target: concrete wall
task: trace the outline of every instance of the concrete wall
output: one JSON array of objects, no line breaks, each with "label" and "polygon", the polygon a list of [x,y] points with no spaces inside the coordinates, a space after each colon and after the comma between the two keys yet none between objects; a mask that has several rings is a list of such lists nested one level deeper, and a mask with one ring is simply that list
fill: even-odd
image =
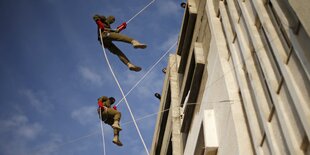
[{"label": "concrete wall", "polygon": [[[178,48],[175,55],[170,55],[168,68],[163,94],[170,92],[172,99],[162,98],[161,107],[169,102],[173,108],[172,113],[168,117],[172,127],[168,129],[159,128],[161,122],[157,122],[151,154],[156,155],[155,148],[157,143],[166,147],[171,146],[171,151],[167,151],[163,154],[186,155],[200,154],[211,155],[215,154],[222,155],[242,155],[259,154],[264,155],[275,154],[283,155],[287,154],[310,155],[310,147],[309,142],[310,130],[310,49],[309,26],[305,14],[310,8],[305,5],[300,10],[296,10],[296,2],[285,0],[189,0],[185,10]],[[171,135],[171,140],[158,143],[158,137],[167,132],[165,135]]]},{"label": "concrete wall", "polygon": [[[297,15],[301,22],[303,26],[304,27],[305,27],[307,34],[310,35],[310,20],[309,16],[310,12],[310,4],[308,0],[288,0],[289,1],[290,6],[292,7],[296,15]],[[287,0],[281,0],[284,2],[282,2],[283,4]]]}]

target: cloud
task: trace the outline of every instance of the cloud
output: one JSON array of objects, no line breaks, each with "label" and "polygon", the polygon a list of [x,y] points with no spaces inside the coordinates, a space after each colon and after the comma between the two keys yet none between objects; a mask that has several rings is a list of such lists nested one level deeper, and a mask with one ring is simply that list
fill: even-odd
[{"label": "cloud", "polygon": [[15,134],[13,135],[18,135],[19,138],[28,139],[26,140],[34,139],[41,133],[42,129],[43,128],[41,124],[37,123],[30,123],[27,117],[23,115],[16,115],[11,118],[6,120],[0,120],[1,127],[0,132],[0,134],[9,132]]},{"label": "cloud", "polygon": [[93,124],[96,120],[97,122],[98,118],[96,108],[93,107],[95,106],[86,106],[79,108],[75,110],[71,113],[71,117],[75,120],[77,120],[80,124],[84,125]]},{"label": "cloud", "polygon": [[35,155],[49,155],[56,151],[59,147],[60,146],[59,144],[63,143],[62,137],[59,135],[52,135],[52,137],[48,140],[50,141],[45,142],[41,145],[37,146],[37,148],[35,150],[31,151]]},{"label": "cloud", "polygon": [[25,115],[21,114],[17,111],[14,111],[14,115],[10,116],[6,118],[1,118],[0,121],[1,126],[0,131],[0,154],[11,155],[25,155],[32,154],[34,153],[29,153],[33,147],[32,146],[42,136],[44,136],[44,129],[42,124],[40,123],[31,121],[29,117]]},{"label": "cloud", "polygon": [[160,15],[168,15],[179,16],[180,14],[179,15],[180,8],[180,4],[178,4],[172,1],[159,1],[161,2],[157,3],[157,6],[156,4],[158,10],[157,13],[158,11]]},{"label": "cloud", "polygon": [[4,129],[8,129],[16,127],[22,125],[20,124],[24,124],[28,121],[27,117],[20,115],[15,115],[15,116],[7,120],[0,120],[0,123],[2,127],[1,129],[3,130]]},{"label": "cloud", "polygon": [[33,90],[28,89],[24,89],[19,92],[28,100],[30,105],[34,107],[36,110],[42,114],[49,114],[51,110],[55,109],[54,108],[50,101],[49,103],[49,98],[47,94],[43,91],[34,92]]},{"label": "cloud", "polygon": [[89,68],[84,66],[80,66],[82,67],[79,67],[79,72],[86,81],[90,82],[90,83],[95,85],[102,86],[104,82],[103,81],[103,80],[100,75],[96,73]]},{"label": "cloud", "polygon": [[38,123],[33,123],[35,124],[30,124],[21,126],[18,130],[17,133],[22,136],[28,139],[32,139],[36,138],[36,137],[42,130],[42,126]]}]

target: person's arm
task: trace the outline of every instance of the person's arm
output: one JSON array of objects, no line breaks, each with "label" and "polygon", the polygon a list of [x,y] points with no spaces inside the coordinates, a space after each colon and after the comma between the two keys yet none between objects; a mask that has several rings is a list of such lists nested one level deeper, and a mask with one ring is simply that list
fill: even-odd
[{"label": "person's arm", "polygon": [[110,32],[114,32],[118,33],[118,31],[119,30],[115,29],[106,28],[104,29]]},{"label": "person's arm", "polygon": [[104,29],[104,25],[102,21],[101,21],[104,16],[95,15],[94,17],[93,15],[93,18],[96,23],[100,29]]}]

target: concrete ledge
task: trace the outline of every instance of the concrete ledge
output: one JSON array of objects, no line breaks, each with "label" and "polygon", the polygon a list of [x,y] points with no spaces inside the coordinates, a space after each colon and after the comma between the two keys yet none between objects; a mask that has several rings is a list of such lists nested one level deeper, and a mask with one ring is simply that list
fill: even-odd
[{"label": "concrete ledge", "polygon": [[[193,113],[195,108],[197,99],[201,84],[202,76],[204,69],[205,64],[204,59],[202,46],[199,42],[195,44],[194,53],[191,60],[192,60],[195,65],[194,68],[193,74],[191,79],[186,79],[191,81],[190,86],[188,99],[188,103],[192,103],[190,104],[185,103],[183,107],[184,107],[184,119],[181,126],[182,126],[181,129],[182,132],[186,132],[189,130],[192,120]],[[184,97],[185,98],[184,94],[180,94]]]},{"label": "concrete ledge", "polygon": [[215,119],[214,110],[206,110],[204,111],[203,122],[203,129],[204,133],[205,145],[204,155],[216,155],[219,145],[217,134],[216,124],[215,123]]},{"label": "concrete ledge", "polygon": [[[154,155],[159,154],[162,148],[164,136],[165,131],[167,123],[170,123],[166,121],[168,121],[168,117],[169,111],[166,111],[162,113],[158,113],[156,125],[153,137],[153,140],[151,148],[150,155]],[[169,77],[171,70],[170,72],[170,67],[167,67],[167,70],[163,87],[162,91],[162,95],[159,108],[158,110],[159,112],[168,109],[170,109],[171,101],[171,91]],[[170,62],[169,60],[168,65],[169,66],[173,65],[173,62]],[[170,57],[172,56],[171,54]]]},{"label": "concrete ledge", "polygon": [[188,55],[189,55],[189,52],[192,41],[193,34],[195,27],[196,20],[197,14],[197,9],[195,3],[189,0],[188,3],[188,9],[187,7],[185,11],[186,11],[185,15],[183,19],[183,25],[179,41],[179,46],[177,52],[178,55],[181,55],[181,60],[178,72],[182,74],[184,73]]}]

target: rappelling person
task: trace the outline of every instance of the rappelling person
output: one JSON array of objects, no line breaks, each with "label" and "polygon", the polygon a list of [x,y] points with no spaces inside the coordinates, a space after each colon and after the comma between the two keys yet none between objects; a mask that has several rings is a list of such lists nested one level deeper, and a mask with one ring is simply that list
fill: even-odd
[{"label": "rappelling person", "polygon": [[[143,49],[147,47],[147,45],[143,44],[136,40],[125,35],[118,33],[120,32],[124,29],[125,29],[127,25],[126,22],[123,23],[115,29],[111,29],[111,24],[115,22],[115,17],[113,16],[109,16],[107,17],[99,15],[95,15],[93,18],[96,23],[101,30],[102,34],[102,38],[104,47],[108,49],[109,49],[109,51],[118,56],[121,61],[132,71],[136,71],[137,72],[141,70],[141,67],[135,65],[131,63],[124,53],[114,44],[113,45],[112,41],[119,41],[127,43],[132,44],[134,48],[139,48]],[[100,35],[100,31],[98,29],[98,39],[101,43]]]},{"label": "rappelling person", "polygon": [[121,146],[123,145],[119,139],[119,132],[122,130],[119,123],[121,118],[121,111],[120,113],[114,105],[112,109],[111,107],[112,105],[115,101],[116,100],[112,97],[100,96],[102,97],[98,98],[98,107],[99,105],[97,112],[98,110],[99,117],[99,119],[101,115],[101,120],[106,124],[110,125],[113,129],[114,130],[114,134],[113,143],[119,146]]}]

